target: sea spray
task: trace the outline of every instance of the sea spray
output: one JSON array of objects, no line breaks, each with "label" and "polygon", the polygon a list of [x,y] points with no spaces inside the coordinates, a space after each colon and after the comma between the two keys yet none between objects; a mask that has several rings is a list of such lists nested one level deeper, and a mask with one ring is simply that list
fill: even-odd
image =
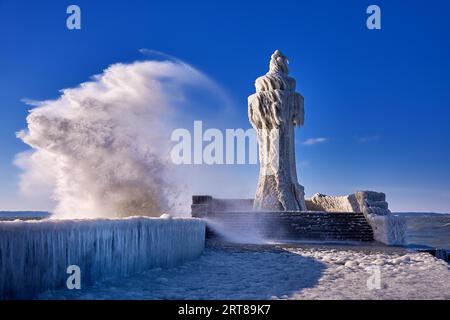
[{"label": "sea spray", "polygon": [[27,118],[28,128],[16,135],[33,149],[17,155],[16,164],[24,170],[20,186],[23,193],[35,195],[38,190],[42,191],[41,197],[51,197],[55,202],[54,217],[59,218],[109,217],[116,216],[141,215],[159,216],[163,212],[175,212],[176,206],[186,201],[180,200],[180,188],[186,196],[189,190],[183,189],[182,180],[173,174],[169,157],[170,139],[170,129],[176,126],[175,115],[179,115],[187,105],[195,105],[195,101],[190,101],[188,91],[193,87],[200,88],[204,94],[218,91],[217,86],[204,75],[192,67],[178,60],[174,61],[144,61],[127,64],[118,63],[110,66],[101,74],[94,76],[91,81],[83,83],[76,88],[64,89],[60,97],[54,100],[27,103],[34,106]]},{"label": "sea spray", "polygon": [[265,244],[272,243],[268,240],[264,236],[263,230],[254,224],[247,223],[250,221],[241,221],[241,225],[246,227],[242,228],[235,228],[225,223],[221,223],[221,221],[209,218],[203,218],[206,222],[207,228],[214,234],[224,240],[228,242],[244,244]]}]

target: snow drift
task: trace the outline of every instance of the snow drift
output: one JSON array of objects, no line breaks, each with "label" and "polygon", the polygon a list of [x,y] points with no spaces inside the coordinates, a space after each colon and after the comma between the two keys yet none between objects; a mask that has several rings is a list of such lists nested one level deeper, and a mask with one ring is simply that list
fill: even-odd
[{"label": "snow drift", "polygon": [[205,223],[198,219],[133,217],[121,219],[52,220],[0,222],[0,299],[22,299],[32,298],[42,291],[65,288],[68,276],[66,272],[69,265],[78,265],[81,270],[81,288],[103,279],[126,276],[157,267],[173,267],[185,261],[196,258],[203,252],[205,235]]}]

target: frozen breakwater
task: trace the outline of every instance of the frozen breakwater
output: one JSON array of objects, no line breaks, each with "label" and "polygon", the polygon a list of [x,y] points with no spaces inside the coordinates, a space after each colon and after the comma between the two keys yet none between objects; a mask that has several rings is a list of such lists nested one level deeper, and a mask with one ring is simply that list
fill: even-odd
[{"label": "frozen breakwater", "polygon": [[110,278],[127,276],[157,267],[172,267],[189,260],[197,258],[203,252],[205,237],[205,223],[198,219],[192,219],[132,217],[121,219],[59,220],[25,221],[8,221],[0,222],[0,299],[29,299],[46,290],[65,289],[68,276],[67,267],[71,265],[79,265],[81,272],[81,286],[87,286],[99,281]]},{"label": "frozen breakwater", "polygon": [[450,282],[445,280],[450,277],[450,269],[447,263],[426,253],[420,253],[402,248],[376,245],[299,244],[249,245],[207,242],[206,249],[200,258],[171,269],[155,269],[127,278],[108,280],[97,284],[84,290],[63,290],[47,292],[39,296],[39,299],[203,299],[250,299],[254,300],[267,299],[337,299],[341,300],[352,299],[360,300],[387,299],[450,299]]}]

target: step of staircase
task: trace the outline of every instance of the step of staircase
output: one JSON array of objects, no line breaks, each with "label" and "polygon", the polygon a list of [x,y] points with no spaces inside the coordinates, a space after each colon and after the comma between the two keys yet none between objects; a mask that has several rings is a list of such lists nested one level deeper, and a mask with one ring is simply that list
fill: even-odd
[{"label": "step of staircase", "polygon": [[224,229],[237,235],[245,235],[253,233],[270,240],[286,241],[305,240],[336,241],[373,241],[373,231],[362,213],[357,213],[351,212],[347,213],[313,212],[210,212],[206,218],[210,222],[207,226],[207,237],[221,238],[220,233],[214,230],[214,225],[219,226]]}]

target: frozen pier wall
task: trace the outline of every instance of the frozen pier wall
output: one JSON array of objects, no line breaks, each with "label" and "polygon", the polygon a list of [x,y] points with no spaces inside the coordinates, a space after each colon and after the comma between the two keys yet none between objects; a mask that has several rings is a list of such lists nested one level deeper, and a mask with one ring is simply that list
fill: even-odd
[{"label": "frozen pier wall", "polygon": [[35,297],[38,293],[48,290],[65,288],[68,277],[67,268],[71,265],[79,265],[81,272],[81,288],[103,279],[126,276],[157,267],[171,267],[199,256],[203,252],[205,237],[205,223],[199,219],[167,219],[139,217],[120,219],[62,220],[24,221],[10,221],[0,222],[0,299],[27,299]]}]

